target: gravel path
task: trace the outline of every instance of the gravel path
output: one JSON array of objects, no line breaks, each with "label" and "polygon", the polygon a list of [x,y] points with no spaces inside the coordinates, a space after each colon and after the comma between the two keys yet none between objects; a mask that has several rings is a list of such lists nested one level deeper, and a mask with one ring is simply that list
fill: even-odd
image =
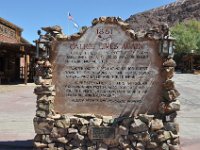
[{"label": "gravel path", "polygon": [[34,84],[28,84],[27,86],[23,85],[0,85],[0,139],[0,150],[11,150],[9,149],[18,150],[29,150],[32,145],[32,139],[35,135],[32,121],[35,114],[36,97],[33,93],[33,90],[35,86]]},{"label": "gravel path", "polygon": [[176,82],[176,87],[180,93],[181,110],[178,114],[177,122],[179,122],[180,131],[180,135],[182,150],[199,150],[200,148],[200,98],[200,75],[186,74],[175,74],[174,78],[172,79]]}]

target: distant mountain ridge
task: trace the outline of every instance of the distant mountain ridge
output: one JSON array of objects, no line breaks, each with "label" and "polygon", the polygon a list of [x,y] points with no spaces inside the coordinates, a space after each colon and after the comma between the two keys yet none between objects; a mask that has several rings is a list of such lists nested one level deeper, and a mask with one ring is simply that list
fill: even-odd
[{"label": "distant mountain ridge", "polygon": [[158,25],[161,23],[168,23],[168,24],[170,27],[174,25],[179,22],[181,22],[192,19],[195,19],[200,21],[200,0],[177,0],[176,2],[157,8],[130,16],[126,21],[126,22],[130,24],[133,30],[138,31],[143,29],[145,30]]}]

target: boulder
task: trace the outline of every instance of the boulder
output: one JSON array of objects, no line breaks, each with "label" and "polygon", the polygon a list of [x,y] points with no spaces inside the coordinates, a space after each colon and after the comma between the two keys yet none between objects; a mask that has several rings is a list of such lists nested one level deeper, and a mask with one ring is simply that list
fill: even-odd
[{"label": "boulder", "polygon": [[158,119],[155,119],[151,121],[151,128],[150,126],[152,132],[153,131],[154,131],[162,129],[164,126],[162,120]]},{"label": "boulder", "polygon": [[130,132],[135,133],[143,132],[148,130],[148,128],[146,124],[139,119],[135,119],[134,121],[135,122],[131,124],[130,128]]},{"label": "boulder", "polygon": [[50,134],[53,129],[54,125],[54,120],[49,118],[45,118],[35,117],[33,120],[34,125],[35,133],[40,134]]},{"label": "boulder", "polygon": [[68,118],[65,118],[61,119],[55,120],[55,126],[61,128],[69,128],[70,126],[70,119]]}]

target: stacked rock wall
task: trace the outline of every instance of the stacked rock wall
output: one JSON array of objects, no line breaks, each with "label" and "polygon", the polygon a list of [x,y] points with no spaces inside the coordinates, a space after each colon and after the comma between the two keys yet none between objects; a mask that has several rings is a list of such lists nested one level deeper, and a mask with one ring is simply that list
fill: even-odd
[{"label": "stacked rock wall", "polygon": [[[41,52],[41,56],[36,63],[36,73],[35,82],[37,86],[34,91],[37,96],[37,106],[36,115],[33,121],[36,135],[34,139],[34,147],[38,150],[163,150],[179,150],[179,146],[178,125],[175,121],[176,113],[180,108],[180,103],[177,98],[179,94],[175,88],[174,83],[171,79],[173,76],[175,63],[171,57],[167,57],[163,58],[163,66],[162,70],[166,80],[163,84],[163,96],[160,103],[158,114],[140,114],[136,116],[114,118],[111,116],[104,116],[92,114],[78,114],[71,116],[67,114],[60,114],[54,111],[55,89],[56,85],[52,85],[52,74],[53,70],[50,58],[47,54],[51,53],[51,40],[60,40],[69,39],[73,40],[81,37],[81,35],[88,29],[84,27],[81,32],[69,37],[63,35],[61,29],[56,26],[52,27],[42,28],[47,32],[41,39],[45,49]],[[95,25],[99,22],[112,23],[117,23],[124,27],[131,36],[136,39],[141,36],[156,40],[160,39],[154,37],[154,31],[140,35],[135,34],[134,31],[127,27],[129,26],[117,18],[113,17],[102,17],[93,21],[93,25]]]}]

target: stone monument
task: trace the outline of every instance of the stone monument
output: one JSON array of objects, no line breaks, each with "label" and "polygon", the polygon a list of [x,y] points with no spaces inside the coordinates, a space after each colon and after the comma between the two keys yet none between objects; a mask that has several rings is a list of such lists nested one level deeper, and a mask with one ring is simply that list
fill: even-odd
[{"label": "stone monument", "polygon": [[103,150],[110,149],[114,150],[135,149],[151,149],[158,150],[167,148],[170,149],[179,149],[178,125],[174,121],[177,112],[180,108],[180,104],[177,98],[179,94],[175,88],[172,80],[175,64],[170,54],[171,43],[168,44],[169,51],[167,53],[162,50],[166,39],[169,39],[169,35],[168,28],[164,25],[159,28],[154,28],[145,32],[135,33],[127,23],[123,22],[120,18],[112,17],[101,17],[93,20],[91,27],[82,27],[79,33],[69,36],[63,34],[61,28],[57,26],[42,28],[47,33],[39,38],[36,42],[43,46],[39,51],[41,56],[37,62],[35,83],[39,85],[35,88],[35,94],[37,94],[37,109],[34,124],[36,135],[34,142],[35,148],[48,150],[55,149],[64,149],[68,150],[75,149],[94,150],[99,149]]}]

